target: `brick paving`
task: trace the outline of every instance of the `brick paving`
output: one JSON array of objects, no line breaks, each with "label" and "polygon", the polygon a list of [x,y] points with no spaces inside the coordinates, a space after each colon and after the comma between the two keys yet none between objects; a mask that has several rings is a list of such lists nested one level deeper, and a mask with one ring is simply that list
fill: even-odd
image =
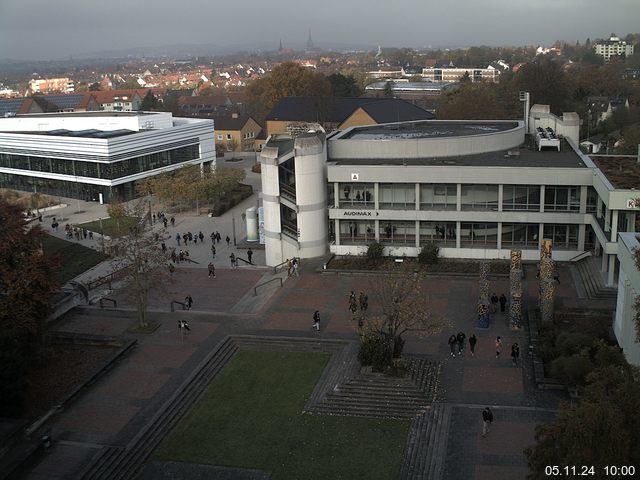
[{"label": "brick paving", "polygon": [[[70,408],[51,422],[55,438],[79,443],[77,451],[71,456],[67,444],[59,444],[27,478],[42,479],[43,465],[51,467],[48,478],[62,478],[78,470],[95,452],[95,445],[126,445],[214,346],[230,333],[246,333],[311,338],[356,339],[357,335],[348,308],[348,295],[351,290],[368,292],[371,316],[381,311],[372,292],[380,277],[318,274],[313,271],[322,261],[303,261],[300,277],[286,279],[283,288],[274,290],[271,298],[257,314],[228,314],[265,275],[265,271],[242,269],[221,269],[217,279],[209,279],[202,267],[181,267],[169,294],[153,298],[153,308],[166,313],[155,317],[162,325],[151,335],[135,335],[125,332],[136,320],[131,316],[108,315],[97,310],[94,314],[70,315],[55,327],[61,330],[135,337],[140,342],[138,347]],[[441,399],[452,410],[448,427],[443,479],[524,479],[527,471],[523,448],[532,443],[535,425],[553,418],[559,401],[565,398],[563,393],[538,391],[534,384],[525,330],[511,332],[505,314],[495,314],[488,330],[475,329],[475,304],[478,290],[477,278],[461,276],[431,276],[423,282],[433,317],[450,322],[446,330],[432,337],[406,336],[405,352],[442,362]],[[479,337],[475,357],[469,353],[453,358],[449,355],[448,336],[461,330]],[[561,272],[563,283],[558,290],[558,308],[600,304],[577,298],[570,274]],[[182,300],[188,292],[194,297],[194,312],[168,313],[168,299]],[[537,294],[535,275],[528,266],[524,285],[525,307],[535,301]],[[481,438],[481,410],[485,405],[492,407],[496,420],[488,437]],[[178,318],[188,319],[193,330],[184,340],[178,333],[175,322]],[[518,341],[521,352],[520,366],[513,367],[509,356],[511,343]],[[508,280],[501,278],[490,282],[490,292],[507,293]],[[322,319],[320,332],[311,331],[312,312],[320,309]],[[495,359],[494,340],[499,334],[503,341],[502,357]],[[58,454],[61,460],[58,464],[52,461]]]}]

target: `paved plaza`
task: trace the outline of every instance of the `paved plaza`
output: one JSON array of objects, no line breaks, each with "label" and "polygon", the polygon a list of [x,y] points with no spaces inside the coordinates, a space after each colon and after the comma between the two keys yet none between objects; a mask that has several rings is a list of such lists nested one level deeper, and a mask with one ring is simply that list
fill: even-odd
[{"label": "paved plaza", "polygon": [[[324,259],[302,261],[299,277],[288,277],[264,267],[264,251],[254,248],[255,267],[242,265],[234,270],[227,260],[232,251],[244,257],[243,250],[222,242],[218,245],[216,278],[208,277],[206,267],[211,255],[209,233],[218,229],[224,237],[230,233],[233,216],[239,231],[244,228],[240,213],[256,202],[255,195],[219,218],[178,214],[176,226],[167,232],[172,238],[177,232],[202,230],[206,237],[204,244],[190,247],[190,256],[199,263],[180,265],[166,293],[152,298],[150,317],[161,326],[151,334],[134,334],[127,331],[136,321],[125,298],[119,298],[119,311],[85,307],[81,314],[70,314],[53,328],[61,331],[119,336],[139,341],[135,349],[87,390],[71,407],[54,417],[48,425],[55,441],[54,446],[25,477],[32,480],[74,478],[103,447],[125,447],[148,422],[187,377],[224,338],[231,334],[245,334],[307,338],[357,340],[357,333],[347,306],[349,291],[369,293],[371,315],[381,309],[371,292],[378,280],[376,276],[323,274],[318,268]],[[450,407],[451,417],[447,431],[443,479],[524,479],[528,469],[522,449],[533,443],[535,425],[553,418],[563,394],[537,390],[533,380],[532,360],[527,354],[529,344],[526,329],[511,331],[505,314],[496,313],[488,330],[475,329],[475,307],[478,291],[478,280],[472,276],[431,276],[426,279],[424,292],[434,316],[450,323],[446,330],[432,337],[407,336],[405,352],[442,362],[440,397]],[[557,291],[557,308],[609,305],[577,298],[575,285],[568,269],[560,267],[562,282]],[[460,330],[479,337],[475,355],[450,356],[447,338]],[[57,215],[75,223],[92,220],[103,213],[97,205],[81,206],[82,214],[71,213],[78,208],[72,204]],[[536,303],[537,289],[534,267],[526,266],[523,286],[525,307]],[[493,409],[495,420],[489,435],[481,437],[481,411],[486,405]],[[194,298],[193,311],[169,311],[170,300],[183,300],[186,294]],[[283,277],[282,289],[275,284],[254,296],[254,287],[275,276]],[[490,280],[490,292],[508,293],[508,278]],[[513,342],[520,344],[521,358],[518,366],[512,365],[509,353]],[[176,329],[177,319],[187,319],[192,328],[185,338]],[[107,274],[110,266],[105,264],[82,276],[81,280]],[[312,331],[312,314],[317,308],[322,313],[320,332]],[[494,341],[499,334],[503,339],[502,357],[496,359]],[[255,184],[257,176],[247,179]]]}]

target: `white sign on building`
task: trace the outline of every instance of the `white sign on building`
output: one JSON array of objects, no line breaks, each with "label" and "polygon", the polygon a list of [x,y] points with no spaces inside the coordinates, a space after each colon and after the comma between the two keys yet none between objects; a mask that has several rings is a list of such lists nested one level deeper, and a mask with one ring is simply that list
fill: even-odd
[{"label": "white sign on building", "polygon": [[359,174],[357,173],[351,173],[351,181],[359,181]]}]

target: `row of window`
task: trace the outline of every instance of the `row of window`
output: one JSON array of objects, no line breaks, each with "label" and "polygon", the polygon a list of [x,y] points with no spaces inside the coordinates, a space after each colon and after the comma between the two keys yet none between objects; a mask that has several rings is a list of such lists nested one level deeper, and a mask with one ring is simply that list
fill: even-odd
[{"label": "row of window", "polygon": [[[429,241],[434,242],[441,246],[455,247],[459,234],[461,247],[497,248],[498,230],[498,223],[475,223],[461,222],[459,231],[456,222],[431,222],[421,221],[416,233],[416,222],[406,221],[391,221],[387,222],[379,221],[377,236],[381,243],[397,245],[415,246],[417,233],[420,246]],[[501,240],[502,248],[517,247],[527,249],[538,249],[539,224],[512,224],[502,223]],[[376,239],[376,226],[375,222],[368,220],[339,221],[340,244],[347,245],[367,245]],[[554,248],[574,250],[578,248],[578,225],[544,224],[543,229],[543,237],[553,239]]]},{"label": "row of window", "polygon": [[[457,184],[419,184],[419,208],[423,210],[457,210]],[[537,185],[503,185],[502,207],[503,211],[540,211],[540,200],[541,188]],[[378,188],[378,209],[416,209],[416,184],[395,184],[379,183]],[[498,185],[461,184],[461,210],[498,210],[499,198]],[[373,183],[339,183],[337,208],[375,208],[375,188]],[[580,211],[580,186],[545,186],[544,211]],[[597,194],[594,189],[590,187],[587,196],[587,213],[596,211]],[[334,207],[333,185],[329,185],[329,206]]]},{"label": "row of window", "polygon": [[0,167],[68,175],[82,177],[109,179],[115,179],[199,158],[199,145],[191,145],[152,154],[143,155],[125,160],[109,163],[102,163],[44,157],[29,156],[0,153]]}]

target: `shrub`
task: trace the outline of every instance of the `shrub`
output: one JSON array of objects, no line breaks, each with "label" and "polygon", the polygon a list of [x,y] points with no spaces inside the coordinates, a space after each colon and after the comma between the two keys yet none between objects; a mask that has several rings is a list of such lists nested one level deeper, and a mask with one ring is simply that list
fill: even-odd
[{"label": "shrub", "polygon": [[596,367],[586,351],[578,354],[556,358],[551,365],[551,375],[572,386],[584,384],[586,376]]},{"label": "shrub", "polygon": [[429,241],[423,246],[418,256],[418,260],[420,264],[430,265],[434,264],[438,262],[439,247],[433,242]]},{"label": "shrub", "polygon": [[385,338],[377,332],[369,332],[362,337],[358,358],[362,366],[372,366],[374,371],[382,372],[390,366],[392,362],[391,361],[390,351]]},{"label": "shrub", "polygon": [[593,337],[585,334],[574,332],[561,332],[557,337],[555,341],[555,345],[558,356],[569,356],[579,352],[586,347],[591,347],[594,341]]},{"label": "shrub", "polygon": [[383,255],[384,247],[381,243],[377,242],[373,242],[368,246],[367,253],[367,259],[374,261],[379,261],[383,259]]}]

